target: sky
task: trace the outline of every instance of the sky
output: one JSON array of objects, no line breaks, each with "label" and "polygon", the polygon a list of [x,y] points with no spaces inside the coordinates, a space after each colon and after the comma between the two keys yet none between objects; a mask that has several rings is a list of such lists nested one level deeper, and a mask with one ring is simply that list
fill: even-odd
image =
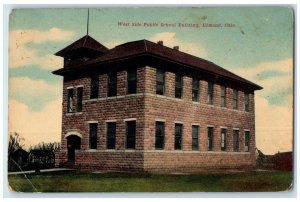
[{"label": "sky", "polygon": [[[90,8],[89,35],[109,48],[130,41],[145,39],[155,42],[162,39],[165,45],[171,47],[179,45],[181,51],[189,53],[213,62],[265,88],[255,93],[256,130],[256,147],[266,154],[293,150],[293,51],[294,18],[292,10],[286,7],[226,7],[174,8]],[[52,71],[63,67],[63,59],[53,54],[86,34],[87,9],[18,9],[11,12],[9,22],[9,119],[8,123],[9,133],[17,131],[25,140],[26,148],[42,142],[60,141],[61,129],[62,77],[53,75]],[[221,24],[223,27],[178,27],[179,23],[184,24]],[[175,23],[177,27],[150,26],[151,23]],[[118,22],[141,23],[141,26],[118,26]],[[235,25],[231,27],[224,27],[225,23]]]}]

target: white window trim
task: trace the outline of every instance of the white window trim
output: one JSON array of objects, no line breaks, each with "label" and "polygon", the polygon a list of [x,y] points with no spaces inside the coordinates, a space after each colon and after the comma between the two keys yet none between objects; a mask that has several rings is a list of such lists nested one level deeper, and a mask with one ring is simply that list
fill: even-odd
[{"label": "white window trim", "polygon": [[155,122],[166,122],[166,120],[164,119],[155,119]]},{"label": "white window trim", "polygon": [[132,121],[136,121],[138,119],[134,118],[128,118],[123,120],[125,121],[123,122]]},{"label": "white window trim", "polygon": [[117,122],[117,120],[106,120],[105,122],[107,123],[112,122]]},{"label": "white window trim", "polygon": [[72,86],[70,86],[66,88],[67,90],[70,89],[74,89],[74,87]]},{"label": "white window trim", "polygon": [[238,130],[239,131],[241,129],[237,128],[233,128],[233,130]]},{"label": "white window trim", "polygon": [[88,124],[93,123],[98,123],[98,121],[87,121],[87,123],[90,123]]},{"label": "white window trim", "polygon": [[176,123],[179,124],[184,124],[184,122],[180,121],[174,121],[175,125]]},{"label": "white window trim", "polygon": [[250,132],[250,130],[248,129],[244,129],[245,132],[248,132],[246,131]]},{"label": "white window trim", "polygon": [[191,126],[199,126],[200,128],[200,124],[198,123],[192,123]]},{"label": "white window trim", "polygon": [[84,85],[77,85],[76,88],[84,87]]},{"label": "white window trim", "polygon": [[71,132],[67,132],[64,136],[66,138],[71,135],[75,135],[81,138],[82,138],[82,136],[79,132],[75,131],[69,131]]},{"label": "white window trim", "polygon": [[207,125],[207,127],[211,127],[214,128],[214,125]]},{"label": "white window trim", "polygon": [[228,129],[228,128],[224,126],[220,126],[220,129]]}]

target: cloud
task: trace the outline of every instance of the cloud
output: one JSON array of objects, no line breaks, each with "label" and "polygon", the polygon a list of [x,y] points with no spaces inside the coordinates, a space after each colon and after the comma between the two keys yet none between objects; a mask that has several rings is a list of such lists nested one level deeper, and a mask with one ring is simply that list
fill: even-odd
[{"label": "cloud", "polygon": [[38,65],[42,68],[51,69],[63,66],[63,59],[52,55],[42,55],[35,49],[29,47],[30,44],[36,44],[53,41],[66,41],[70,40],[74,33],[70,31],[65,31],[54,27],[46,31],[42,31],[30,29],[9,31],[9,68],[15,68],[23,66],[34,65]]},{"label": "cloud", "polygon": [[108,41],[103,44],[105,44],[107,48],[111,49],[118,45],[123,44],[121,43],[125,43],[120,40],[115,40],[113,41]]},{"label": "cloud", "polygon": [[163,41],[164,45],[169,47],[172,48],[175,46],[179,46],[179,50],[193,55],[198,56],[202,58],[207,58],[207,53],[206,49],[199,44],[196,44],[185,41],[178,38],[177,39],[176,33],[172,32],[161,32],[163,33],[154,34],[156,35],[150,37],[149,40],[155,42],[159,41]]},{"label": "cloud", "polygon": [[31,110],[33,110],[37,111],[41,109],[48,103],[53,100],[59,98],[57,97],[61,97],[62,88],[60,85],[56,84],[50,84],[46,82],[43,80],[33,80],[27,77],[14,77],[9,79],[9,97],[10,99],[14,99],[27,105],[30,109]]},{"label": "cloud", "polygon": [[28,148],[37,144],[40,142],[60,142],[61,127],[62,119],[61,113],[62,105],[62,99],[57,99],[45,105],[47,106],[40,112],[31,112],[28,106],[15,100],[9,100],[9,114],[8,121],[9,133],[16,132],[20,134],[25,140],[25,147]]},{"label": "cloud", "polygon": [[261,150],[266,154],[273,154],[279,152],[288,151],[292,151],[293,139],[293,107],[270,105],[268,102],[268,100],[260,96],[255,96],[256,112],[256,147]]}]

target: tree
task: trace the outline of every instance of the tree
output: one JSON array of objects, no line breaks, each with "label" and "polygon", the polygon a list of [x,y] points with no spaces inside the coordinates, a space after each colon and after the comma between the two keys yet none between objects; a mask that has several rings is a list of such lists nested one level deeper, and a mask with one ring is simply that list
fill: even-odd
[{"label": "tree", "polygon": [[9,160],[12,157],[13,153],[19,149],[22,149],[24,145],[23,143],[24,139],[25,138],[23,138],[17,133],[11,133],[9,136],[8,153]]}]

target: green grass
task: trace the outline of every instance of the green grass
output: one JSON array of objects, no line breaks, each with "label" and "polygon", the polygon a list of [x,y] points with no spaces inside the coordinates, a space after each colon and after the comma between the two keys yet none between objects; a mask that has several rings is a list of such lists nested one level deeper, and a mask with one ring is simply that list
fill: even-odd
[{"label": "green grass", "polygon": [[10,187],[15,191],[28,192],[33,192],[36,190],[39,192],[256,192],[283,191],[289,189],[292,183],[292,172],[283,172],[279,171],[269,172],[226,173],[203,173],[187,175],[165,175],[143,174],[113,173],[105,173],[101,174],[70,171],[66,172],[57,172],[36,174],[18,175],[9,175],[8,178]]}]

